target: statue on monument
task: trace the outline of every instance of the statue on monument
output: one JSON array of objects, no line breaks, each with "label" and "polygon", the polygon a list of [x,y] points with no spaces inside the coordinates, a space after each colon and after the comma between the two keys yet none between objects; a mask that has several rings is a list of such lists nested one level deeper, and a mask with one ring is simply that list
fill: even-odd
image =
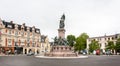
[{"label": "statue on monument", "polygon": [[[65,28],[64,20],[65,22],[65,15],[63,14],[60,21],[59,27],[60,31],[58,30],[60,34],[60,35],[57,39],[57,37],[54,38],[54,45],[68,45],[68,41],[64,38],[64,34],[63,31],[65,31],[64,26]],[[61,36],[61,34],[62,32],[63,36]]]},{"label": "statue on monument", "polygon": [[60,38],[55,37],[54,40],[54,45],[68,45],[68,41],[64,38],[58,37]]},{"label": "statue on monument", "polygon": [[59,28],[64,28],[65,24],[64,23],[65,17],[64,13],[61,18]]}]

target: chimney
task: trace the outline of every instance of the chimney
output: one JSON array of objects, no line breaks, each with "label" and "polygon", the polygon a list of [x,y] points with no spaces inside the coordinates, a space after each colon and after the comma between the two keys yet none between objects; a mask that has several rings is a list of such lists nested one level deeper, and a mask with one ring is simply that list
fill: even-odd
[{"label": "chimney", "polygon": [[35,28],[35,26],[32,27]]},{"label": "chimney", "polygon": [[25,26],[25,23],[23,23],[23,26]]},{"label": "chimney", "polygon": [[13,21],[11,21],[9,22],[13,24]]}]

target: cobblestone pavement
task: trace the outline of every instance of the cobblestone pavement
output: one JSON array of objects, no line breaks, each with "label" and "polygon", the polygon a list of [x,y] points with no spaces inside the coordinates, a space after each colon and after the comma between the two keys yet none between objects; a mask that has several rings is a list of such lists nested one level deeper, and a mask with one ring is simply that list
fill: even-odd
[{"label": "cobblestone pavement", "polygon": [[120,55],[107,56],[105,55],[101,56],[97,56],[89,55],[89,57],[87,58],[70,59],[54,59],[48,58],[50,59],[46,58],[37,58],[33,56],[0,56],[0,66],[120,66]]}]

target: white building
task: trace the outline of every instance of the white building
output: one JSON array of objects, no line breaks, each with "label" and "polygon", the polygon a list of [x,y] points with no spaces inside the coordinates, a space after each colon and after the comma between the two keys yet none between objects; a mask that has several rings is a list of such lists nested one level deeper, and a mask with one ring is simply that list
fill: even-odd
[{"label": "white building", "polygon": [[105,49],[108,44],[108,41],[113,41],[115,44],[115,42],[119,37],[120,39],[120,34],[116,34],[114,35],[110,35],[106,36],[105,34],[105,36],[93,37],[87,39],[87,50],[89,50],[89,44],[90,44],[92,40],[98,41],[100,48],[104,53],[105,51]]}]

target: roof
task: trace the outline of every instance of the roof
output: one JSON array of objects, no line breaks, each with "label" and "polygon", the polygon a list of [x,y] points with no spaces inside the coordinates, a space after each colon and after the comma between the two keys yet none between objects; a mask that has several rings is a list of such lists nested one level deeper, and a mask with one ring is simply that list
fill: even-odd
[{"label": "roof", "polygon": [[101,38],[112,37],[116,38],[119,34],[115,34],[113,35],[109,35],[105,36],[107,35],[103,36],[93,37],[87,38],[90,39]]},{"label": "roof", "polygon": [[[15,29],[15,25],[17,25],[11,21],[12,22],[7,22],[3,20],[2,21],[5,26],[5,28],[11,29]],[[40,29],[36,28],[35,29],[35,33],[41,34],[40,33]],[[18,30],[21,30],[22,25],[18,24],[17,23],[18,27],[17,26]],[[27,27],[29,26],[25,26],[24,24],[24,31],[27,31]],[[32,28],[34,27],[28,27],[30,28],[30,32],[32,32]]]}]

